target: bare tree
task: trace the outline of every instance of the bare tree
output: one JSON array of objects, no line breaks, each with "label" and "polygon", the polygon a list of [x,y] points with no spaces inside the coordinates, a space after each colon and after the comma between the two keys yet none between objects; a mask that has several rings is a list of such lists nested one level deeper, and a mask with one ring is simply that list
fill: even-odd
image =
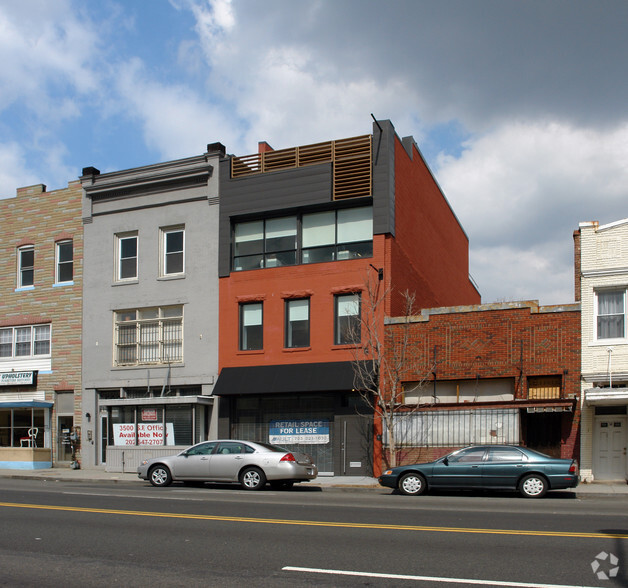
[{"label": "bare tree", "polygon": [[[396,466],[398,449],[402,446],[407,428],[400,425],[401,418],[409,416],[418,410],[420,404],[404,405],[404,377],[409,373],[419,374],[416,353],[410,353],[410,319],[414,313],[415,295],[407,291],[401,295],[404,303],[403,315],[398,323],[395,334],[384,328],[385,311],[384,304],[391,290],[383,288],[381,280],[366,278],[365,289],[355,320],[347,324],[350,340],[354,341],[354,386],[359,392],[366,405],[382,423],[388,443],[388,455],[385,459],[390,467]],[[415,388],[419,389],[426,385],[433,371],[429,369],[420,382],[415,383]]]}]

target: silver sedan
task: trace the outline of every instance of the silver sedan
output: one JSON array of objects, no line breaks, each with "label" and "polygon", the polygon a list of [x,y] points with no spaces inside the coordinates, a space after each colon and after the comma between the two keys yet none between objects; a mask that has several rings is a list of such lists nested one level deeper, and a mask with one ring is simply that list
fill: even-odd
[{"label": "silver sedan", "polygon": [[316,478],[318,472],[316,466],[307,454],[290,451],[281,447],[264,443],[234,440],[214,440],[197,444],[175,455],[159,457],[146,460],[138,467],[138,478],[151,481],[152,486],[168,486],[172,481],[238,483],[246,490],[259,490],[269,482],[273,488],[291,487],[294,482],[308,481]]}]

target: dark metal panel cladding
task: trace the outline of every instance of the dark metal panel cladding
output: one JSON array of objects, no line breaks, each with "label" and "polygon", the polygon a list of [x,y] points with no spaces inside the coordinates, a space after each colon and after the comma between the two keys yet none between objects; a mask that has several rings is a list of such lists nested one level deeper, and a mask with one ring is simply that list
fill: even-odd
[{"label": "dark metal panel cladding", "polygon": [[374,234],[395,234],[395,130],[390,120],[382,120],[373,123],[373,226]]},{"label": "dark metal panel cladding", "polygon": [[285,210],[295,210],[301,207],[330,203],[332,199],[332,168],[331,163],[307,166],[232,179],[230,172],[230,159],[223,159],[220,164],[220,192],[221,198],[219,240],[219,274],[221,278],[230,274],[231,252],[231,218],[240,216],[260,214],[267,212],[273,216]]}]

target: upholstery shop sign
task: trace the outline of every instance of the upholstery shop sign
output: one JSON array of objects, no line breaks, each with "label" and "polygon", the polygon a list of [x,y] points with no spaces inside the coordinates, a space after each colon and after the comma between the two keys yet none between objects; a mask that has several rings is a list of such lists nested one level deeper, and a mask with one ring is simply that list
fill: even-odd
[{"label": "upholstery shop sign", "polygon": [[31,371],[25,372],[6,372],[0,373],[0,386],[35,385],[35,372]]},{"label": "upholstery shop sign", "polygon": [[[164,443],[163,432],[163,424],[159,423],[139,423],[137,430],[137,445],[174,445],[174,432],[173,423],[166,423],[166,438]],[[134,423],[128,424],[113,424],[114,445],[118,446],[131,445],[136,445],[136,427]]]},{"label": "upholstery shop sign", "polygon": [[325,444],[330,441],[329,428],[329,420],[275,420],[270,422],[269,435],[269,442],[273,444]]}]

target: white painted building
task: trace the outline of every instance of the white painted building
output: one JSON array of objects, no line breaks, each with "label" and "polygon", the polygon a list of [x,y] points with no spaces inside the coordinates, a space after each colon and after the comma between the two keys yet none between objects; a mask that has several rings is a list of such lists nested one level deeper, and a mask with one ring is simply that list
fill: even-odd
[{"label": "white painted building", "polygon": [[[581,398],[582,406],[581,429],[581,474],[583,481],[624,480],[628,473],[627,449],[628,445],[628,347],[627,318],[628,260],[628,218],[600,226],[598,222],[584,222],[579,224],[580,258],[581,339],[582,350],[581,361]],[[578,264],[578,247],[576,247],[576,264]]]}]

